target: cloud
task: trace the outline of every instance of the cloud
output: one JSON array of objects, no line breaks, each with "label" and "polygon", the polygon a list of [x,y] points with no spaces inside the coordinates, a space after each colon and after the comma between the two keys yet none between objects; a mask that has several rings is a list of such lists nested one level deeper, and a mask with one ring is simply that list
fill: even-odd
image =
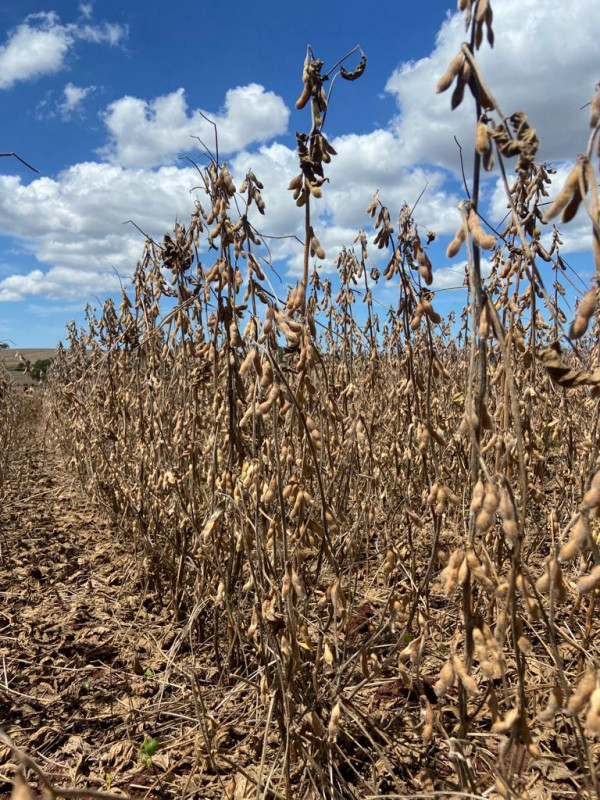
[{"label": "cloud", "polygon": [[[434,270],[433,275],[433,281],[430,288],[435,291],[457,289],[462,289],[467,286],[467,270],[468,266],[466,260],[461,262]],[[485,278],[491,273],[491,264],[487,258],[481,258],[480,263],[481,276]]]},{"label": "cloud", "polygon": [[64,100],[56,106],[64,118],[68,118],[75,110],[79,109],[84,100],[95,88],[94,86],[84,87],[79,87],[69,82],[65,87],[63,93]]},{"label": "cloud", "polygon": [[76,38],[88,42],[98,44],[107,44],[110,46],[116,46],[128,33],[128,28],[124,25],[104,22],[100,25],[86,25],[76,28]]},{"label": "cloud", "polygon": [[73,38],[66,28],[58,23],[58,16],[52,12],[29,16],[27,21],[11,31],[6,44],[0,45],[0,88],[4,89],[11,88],[15,82],[37,78],[41,75],[55,73],[63,67],[66,55],[73,42]]},{"label": "cloud", "polygon": [[[305,216],[286,187],[299,170],[296,150],[272,139],[286,132],[290,113],[281,97],[254,83],[228,90],[221,109],[212,112],[189,106],[184,88],[151,99],[124,96],[109,105],[103,117],[109,141],[99,154],[107,161],[76,164],[53,179],[39,178],[25,186],[17,177],[0,176],[0,230],[17,237],[23,249],[36,258],[41,268],[0,280],[0,300],[35,295],[72,299],[74,286],[81,295],[110,286],[116,279],[109,266],[129,275],[144,244],[141,236],[123,221],[130,219],[158,239],[177,217],[185,223],[194,204],[189,189],[198,183],[196,170],[172,166],[178,154],[199,149],[195,135],[214,148],[214,129],[202,116],[203,112],[218,125],[220,155],[227,156],[238,188],[248,168],[264,183],[265,218],[250,208],[250,218],[261,233],[283,238],[268,239],[274,261],[285,262],[289,276],[296,277],[301,267]],[[468,171],[474,128],[474,106],[468,92],[461,108],[451,113],[449,93],[435,96],[435,84],[465,37],[462,15],[452,14],[442,24],[433,51],[427,58],[400,65],[386,84],[398,102],[398,113],[387,126],[362,134],[348,132],[330,140],[338,153],[326,167],[327,178],[322,199],[312,202],[312,223],[327,255],[321,271],[332,272],[341,246],[351,246],[359,228],[373,236],[365,210],[377,188],[395,224],[403,204],[416,205],[414,217],[421,230],[431,229],[440,235],[454,233],[460,221],[457,206],[464,190],[455,180],[461,169],[455,134],[463,147]],[[485,43],[477,57],[490,86],[506,113],[523,107],[542,138],[542,157],[560,162],[555,184],[561,187],[568,163],[587,140],[587,110],[581,111],[595,85],[596,42],[600,37],[600,18],[590,0],[565,6],[557,0],[504,0],[495,7],[496,47],[492,51]],[[62,25],[55,14],[38,14],[10,33],[0,52],[2,86],[62,68],[76,40],[112,45],[125,35],[120,26],[90,24],[91,3],[82,3],[79,11],[88,18],[77,25]],[[506,214],[504,191],[494,172],[482,186],[482,200],[492,223]],[[437,244],[432,246],[435,289],[461,285],[465,266],[436,259]],[[590,247],[589,224],[583,210],[565,230],[563,252]],[[17,60],[20,40],[43,33],[33,60]],[[76,109],[91,87],[71,86],[61,105]],[[387,254],[370,245],[369,254],[380,268]]]},{"label": "cloud", "polygon": [[50,266],[49,271],[35,270],[26,275],[12,275],[0,281],[0,300],[21,299],[27,295],[43,296],[60,299],[118,289],[113,267],[124,276],[130,275],[142,251],[145,239],[132,225],[122,224],[131,219],[148,235],[159,240],[177,218],[186,223],[196,201],[190,190],[197,182],[197,172],[191,168],[164,167],[156,171],[128,170],[111,164],[88,162],[75,165],[53,179],[41,177],[25,185],[17,176],[0,176],[0,231],[18,238],[24,252],[33,255],[40,264]]},{"label": "cloud", "polygon": [[81,14],[85,19],[90,19],[93,14],[93,2],[81,2],[78,7]]},{"label": "cloud", "polygon": [[0,89],[9,89],[20,81],[34,80],[44,75],[54,74],[64,68],[67,56],[78,40],[100,44],[116,45],[127,36],[127,26],[105,23],[98,25],[61,24],[58,15],[54,12],[41,12],[27,16],[24,22],[9,32],[6,42],[0,46]]},{"label": "cloud", "polygon": [[14,275],[0,281],[0,302],[16,302],[21,301],[28,297],[39,297],[48,300],[58,300],[73,299],[118,292],[120,288],[120,282],[118,276],[113,273],[105,272],[82,271],[78,269],[63,267],[53,267],[47,272],[37,269],[23,275]]},{"label": "cloud", "polygon": [[440,268],[434,271],[432,284],[430,288],[434,290],[445,290],[458,288],[462,288],[465,284],[466,273],[467,265],[465,263],[456,266]]},{"label": "cloud", "polygon": [[[541,157],[550,160],[566,160],[585,147],[587,139],[588,111],[579,109],[591,98],[597,78],[597,44],[600,37],[600,20],[596,0],[579,0],[575,3],[565,3],[561,0],[504,0],[494,5],[494,29],[497,39],[493,50],[483,43],[477,58],[490,88],[506,115],[522,108],[538,131],[542,142]],[[400,65],[390,78],[385,88],[395,96],[400,109],[391,129],[402,143],[401,159],[404,164],[426,163],[441,166],[458,174],[460,167],[459,151],[454,139],[455,135],[469,157],[472,150],[474,121],[474,103],[467,89],[462,106],[450,112],[450,91],[440,95],[434,94],[436,84],[465,39],[462,14],[452,14],[443,24],[437,36],[435,48],[429,57]]]},{"label": "cloud", "polygon": [[415,209],[416,222],[441,234],[454,232],[456,225],[456,209],[459,199],[445,183],[446,177],[445,172],[425,166],[407,166],[402,161],[402,144],[391,131],[377,130],[369,134],[340,136],[334,139],[333,144],[338,153],[332,160],[328,171],[330,182],[325,191],[325,208],[338,222],[353,228],[364,228],[370,220],[364,213],[376,190],[380,190],[380,199],[388,208],[394,222],[405,203],[412,207],[418,202]]},{"label": "cloud", "polygon": [[217,126],[220,154],[228,154],[241,150],[254,142],[264,142],[286,132],[290,111],[278,95],[255,83],[227,90],[223,107],[218,113],[196,109],[189,112],[184,88],[148,101],[127,95],[111,104],[103,117],[110,136],[110,142],[100,153],[112,162],[127,167],[150,167],[170,162],[180,153],[198,148],[191,136],[198,136],[210,149],[214,150],[214,126],[201,115],[209,117]]}]

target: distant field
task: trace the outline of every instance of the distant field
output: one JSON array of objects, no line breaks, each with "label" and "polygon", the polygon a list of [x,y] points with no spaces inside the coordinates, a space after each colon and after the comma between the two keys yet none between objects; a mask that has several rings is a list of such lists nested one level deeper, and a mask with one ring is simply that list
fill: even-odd
[{"label": "distant field", "polygon": [[0,349],[0,363],[3,363],[9,371],[14,382],[18,385],[30,385],[35,383],[27,373],[16,370],[20,363],[19,354],[33,365],[38,360],[42,360],[55,357],[56,353],[55,348],[10,348],[8,349]]}]

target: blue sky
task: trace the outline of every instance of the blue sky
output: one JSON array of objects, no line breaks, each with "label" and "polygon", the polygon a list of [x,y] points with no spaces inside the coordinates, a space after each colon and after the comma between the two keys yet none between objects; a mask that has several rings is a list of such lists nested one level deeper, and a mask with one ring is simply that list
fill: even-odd
[{"label": "blue sky", "polygon": [[[251,167],[265,185],[265,234],[301,233],[302,220],[285,187],[297,170],[293,134],[308,127],[307,115],[293,107],[301,88],[301,67],[307,42],[328,65],[359,42],[369,58],[366,72],[356,84],[338,83],[325,130],[338,151],[314,226],[329,256],[320,268],[330,273],[340,245],[350,245],[359,229],[369,224],[363,211],[377,188],[395,220],[404,201],[412,204],[427,185],[417,211],[417,222],[438,232],[440,244],[431,250],[438,288],[447,290],[461,281],[461,263],[448,263],[443,247],[458,225],[457,203],[463,198],[455,136],[468,149],[473,138],[473,109],[469,100],[451,114],[448,95],[435,96],[434,86],[466,34],[453,4],[436,0],[407,4],[383,0],[371,8],[360,2],[251,3],[183,2],[168,4],[97,2],[29,2],[0,4],[0,107],[4,124],[0,150],[17,152],[41,171],[37,176],[13,159],[0,159],[0,339],[9,339],[18,347],[51,346],[64,336],[64,324],[118,289],[117,271],[126,281],[144,244],[138,233],[122,223],[129,219],[157,238],[178,218],[184,222],[193,207],[196,175],[180,156],[198,154],[192,135],[211,135],[198,110],[218,121],[221,146],[236,178]],[[588,140],[587,112],[579,110],[590,98],[600,75],[597,54],[600,20],[595,1],[494,0],[496,47],[481,49],[480,62],[506,114],[523,107],[542,138],[542,156],[559,165],[559,178]],[[565,232],[564,253],[587,280],[591,274],[589,225],[581,213]],[[300,257],[298,245],[284,241],[275,254],[285,281],[295,281]],[[490,173],[482,190],[486,210],[494,220],[505,214],[496,173]],[[461,305],[463,292],[444,291],[436,304],[442,312]],[[394,297],[389,286],[380,297]]]}]

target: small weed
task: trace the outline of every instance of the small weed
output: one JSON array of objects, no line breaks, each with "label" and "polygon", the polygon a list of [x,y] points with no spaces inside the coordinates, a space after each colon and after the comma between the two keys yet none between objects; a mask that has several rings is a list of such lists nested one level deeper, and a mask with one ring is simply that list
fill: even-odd
[{"label": "small weed", "polygon": [[139,760],[146,766],[148,767],[152,766],[152,758],[157,752],[159,744],[156,738],[145,737],[139,748],[138,755]]}]

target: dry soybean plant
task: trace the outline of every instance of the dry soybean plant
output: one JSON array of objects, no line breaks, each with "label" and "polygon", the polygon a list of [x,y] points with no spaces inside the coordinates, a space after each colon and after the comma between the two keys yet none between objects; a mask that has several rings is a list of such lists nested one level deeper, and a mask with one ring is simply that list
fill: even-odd
[{"label": "dry soybean plant", "polygon": [[4,365],[0,365],[0,502],[2,498],[10,464],[10,459],[17,421],[17,405],[14,388],[11,383],[9,374]]},{"label": "dry soybean plant", "polygon": [[[364,231],[338,255],[339,291],[318,270],[325,257],[311,214],[327,186],[326,167],[336,153],[323,132],[335,81],[358,78],[367,63],[363,53],[353,73],[338,63],[329,71],[308,47],[297,107],[311,106],[311,129],[297,136],[299,172],[289,185],[305,222],[303,278],[281,299],[272,287],[269,242],[248,219],[251,206],[266,215],[260,179],[249,171],[239,188],[217,155],[199,173],[207,201],[160,243],[148,240],[133,279],[134,293],[89,314],[85,330],[73,326],[54,366],[48,396],[51,419],[73,469],[118,523],[145,575],[182,625],[198,658],[189,678],[197,709],[201,768],[222,782],[221,797],[237,798],[237,777],[252,781],[257,797],[482,796],[525,798],[551,780],[565,796],[599,797],[600,684],[598,634],[600,477],[597,442],[599,366],[596,278],[566,333],[560,232],[553,228],[550,248],[542,244],[543,225],[560,214],[565,225],[581,207],[591,218],[597,271],[600,275],[600,235],[594,158],[598,157],[600,94],[593,99],[589,144],[552,205],[544,205],[553,170],[535,161],[540,141],[523,110],[504,115],[475,60],[484,38],[493,45],[492,10],[488,1],[460,0],[469,37],[438,83],[438,92],[452,88],[451,107],[472,101],[476,134],[473,170],[448,255],[467,254],[468,303],[459,320],[443,320],[435,310],[430,251],[435,233],[416,224],[411,206],[400,208],[397,225],[378,193],[366,211],[377,233],[371,245]],[[490,228],[478,210],[482,172],[496,169],[505,186],[509,215],[502,231]],[[375,289],[384,280],[398,288],[394,307],[381,308]],[[491,273],[482,278],[481,250],[490,252]]]}]

